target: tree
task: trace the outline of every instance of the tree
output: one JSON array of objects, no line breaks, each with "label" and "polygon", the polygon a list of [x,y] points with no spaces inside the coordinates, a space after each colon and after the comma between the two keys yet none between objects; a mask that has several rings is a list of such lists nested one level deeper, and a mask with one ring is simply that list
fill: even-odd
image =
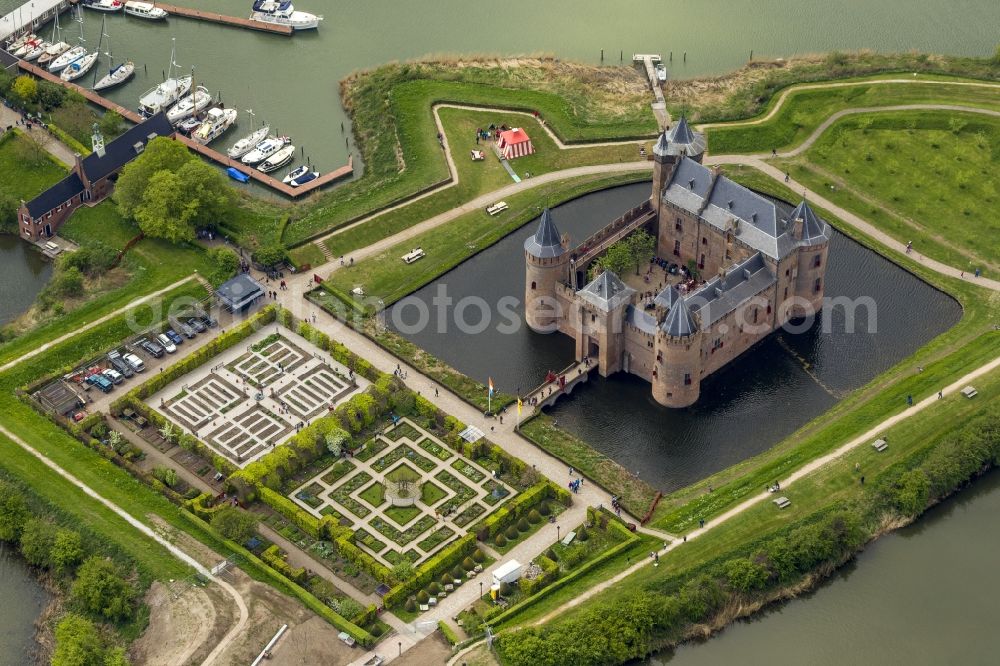
[{"label": "tree", "polygon": [[55,539],[55,528],[53,524],[46,520],[38,518],[31,518],[26,521],[20,537],[20,546],[21,554],[29,564],[41,567],[48,567],[51,563],[51,552]]},{"label": "tree", "polygon": [[0,480],[0,541],[14,542],[18,540],[28,517],[28,512],[23,498],[17,488],[11,484]]},{"label": "tree", "polygon": [[350,440],[349,434],[337,427],[325,436],[325,443],[328,451],[336,457],[340,457],[342,453],[344,445]]},{"label": "tree", "polygon": [[765,586],[769,574],[765,567],[747,558],[736,558],[726,562],[723,567],[729,587],[735,591],[746,593],[761,589]]},{"label": "tree", "polygon": [[58,571],[64,571],[76,566],[82,559],[84,554],[81,536],[78,532],[67,528],[60,528],[56,532],[50,552],[51,565]]},{"label": "tree", "polygon": [[414,568],[411,562],[407,559],[402,559],[393,566],[391,570],[392,576],[397,582],[404,582],[410,580],[414,574]]},{"label": "tree", "polygon": [[16,78],[12,86],[11,91],[21,102],[24,105],[30,104],[35,101],[38,94],[38,88],[37,83],[34,78],[26,75],[21,75]]},{"label": "tree", "polygon": [[256,534],[258,521],[251,513],[233,507],[223,507],[216,512],[210,524],[225,537],[239,544],[244,544]]},{"label": "tree", "polygon": [[92,555],[79,568],[76,579],[71,588],[71,599],[74,604],[87,612],[106,620],[115,621],[126,619],[133,611],[136,592],[130,583],[123,578],[118,567],[109,560]]},{"label": "tree", "polygon": [[636,267],[636,275],[639,275],[641,266],[649,262],[654,255],[656,242],[654,237],[643,229],[640,229],[627,238],[627,242],[632,255],[632,259]]},{"label": "tree", "polygon": [[18,226],[17,213],[19,205],[17,199],[4,191],[0,191],[0,233],[5,234],[14,234],[18,233]]},{"label": "tree", "polygon": [[611,245],[600,259],[596,262],[599,266],[595,273],[595,277],[603,271],[610,271],[618,275],[622,273],[634,263],[632,252],[626,241],[620,241]]},{"label": "tree", "polygon": [[283,262],[287,259],[287,251],[282,245],[272,244],[274,245],[265,246],[254,251],[252,257],[254,261],[266,267],[273,266]]},{"label": "tree", "polygon": [[[216,170],[204,163],[193,158],[180,166],[176,171],[165,169],[154,172],[149,178],[137,204],[129,210],[145,235],[176,243],[193,240],[195,228],[214,226],[221,222],[232,206],[232,192]],[[124,207],[120,204],[119,208],[124,214]]]},{"label": "tree", "polygon": [[235,275],[240,266],[240,260],[238,255],[231,249],[223,247],[209,249],[208,254],[209,263],[214,267],[209,277],[213,285],[219,285]]},{"label": "tree", "polygon": [[142,154],[124,167],[117,181],[113,197],[122,216],[129,219],[134,219],[135,211],[143,200],[143,196],[151,178],[156,173],[162,171],[176,172],[186,163],[194,158],[183,144],[165,137],[156,137],[147,144]]},{"label": "tree", "polygon": [[340,615],[345,618],[350,619],[360,614],[365,608],[357,601],[349,597],[346,597],[337,601],[337,609]]},{"label": "tree", "polygon": [[104,666],[104,650],[96,627],[92,621],[74,613],[69,613],[60,620],[55,630],[56,645],[51,662],[52,666]]},{"label": "tree", "polygon": [[101,133],[107,138],[112,138],[121,133],[121,129],[123,124],[123,120],[120,114],[113,110],[107,110],[102,116],[98,124]]},{"label": "tree", "polygon": [[46,158],[46,150],[42,144],[30,134],[17,134],[15,148],[14,149],[18,160],[30,166],[37,166],[43,163]]}]

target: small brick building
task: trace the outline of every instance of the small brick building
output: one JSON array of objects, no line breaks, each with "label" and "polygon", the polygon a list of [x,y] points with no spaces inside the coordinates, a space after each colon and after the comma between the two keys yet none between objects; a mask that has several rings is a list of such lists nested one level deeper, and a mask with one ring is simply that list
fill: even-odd
[{"label": "small brick building", "polygon": [[30,201],[21,203],[18,213],[20,236],[33,243],[52,236],[79,205],[99,202],[112,192],[117,175],[126,164],[143,152],[146,145],[150,140],[159,136],[173,136],[174,130],[164,114],[160,113],[133,127],[105,146],[100,140],[99,135],[95,135],[95,151],[84,159],[76,154],[76,162],[69,175]]}]

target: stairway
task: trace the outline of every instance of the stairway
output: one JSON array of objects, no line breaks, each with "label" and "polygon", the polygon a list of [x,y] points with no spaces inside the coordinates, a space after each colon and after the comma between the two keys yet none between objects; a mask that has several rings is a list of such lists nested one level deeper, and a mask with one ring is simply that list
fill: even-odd
[{"label": "stairway", "polygon": [[334,259],[333,254],[326,245],[324,241],[320,240],[315,241],[316,246],[320,249],[326,261],[329,262]]}]

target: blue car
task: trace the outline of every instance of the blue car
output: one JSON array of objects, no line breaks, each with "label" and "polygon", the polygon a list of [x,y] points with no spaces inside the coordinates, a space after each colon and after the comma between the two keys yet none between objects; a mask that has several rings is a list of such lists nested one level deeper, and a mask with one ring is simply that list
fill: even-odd
[{"label": "blue car", "polygon": [[183,344],[183,338],[176,332],[172,328],[168,328],[165,332],[165,335],[176,345]]}]

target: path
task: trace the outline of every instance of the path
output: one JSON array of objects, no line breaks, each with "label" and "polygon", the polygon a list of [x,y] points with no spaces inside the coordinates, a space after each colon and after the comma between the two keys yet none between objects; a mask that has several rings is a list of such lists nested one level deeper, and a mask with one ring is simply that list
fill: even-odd
[{"label": "path", "polygon": [[41,345],[0,366],[1,373],[20,363],[42,353],[53,346],[61,343],[107,321],[119,317],[121,313],[158,297],[196,278],[196,275],[192,274],[175,282],[161,289],[134,300],[89,323],[84,322],[76,329]]},{"label": "path", "polygon": [[75,163],[75,156],[73,151],[46,130],[40,127],[37,123],[33,123],[32,129],[28,130],[26,126],[19,126],[15,124],[21,120],[21,115],[7,106],[0,104],[0,127],[15,126],[18,130],[31,136],[54,157],[60,162],[68,167],[72,168]]},{"label": "path", "polygon": [[203,661],[203,665],[212,664],[236,639],[242,635],[248,621],[249,615],[248,607],[239,592],[227,582],[216,577],[193,557],[164,537],[120,507],[102,496],[16,435],[0,424],[0,433],[32,455],[57,474],[116,514],[140,532],[156,542],[177,558],[211,581],[217,584],[232,597],[239,610],[239,620],[230,630]]}]

